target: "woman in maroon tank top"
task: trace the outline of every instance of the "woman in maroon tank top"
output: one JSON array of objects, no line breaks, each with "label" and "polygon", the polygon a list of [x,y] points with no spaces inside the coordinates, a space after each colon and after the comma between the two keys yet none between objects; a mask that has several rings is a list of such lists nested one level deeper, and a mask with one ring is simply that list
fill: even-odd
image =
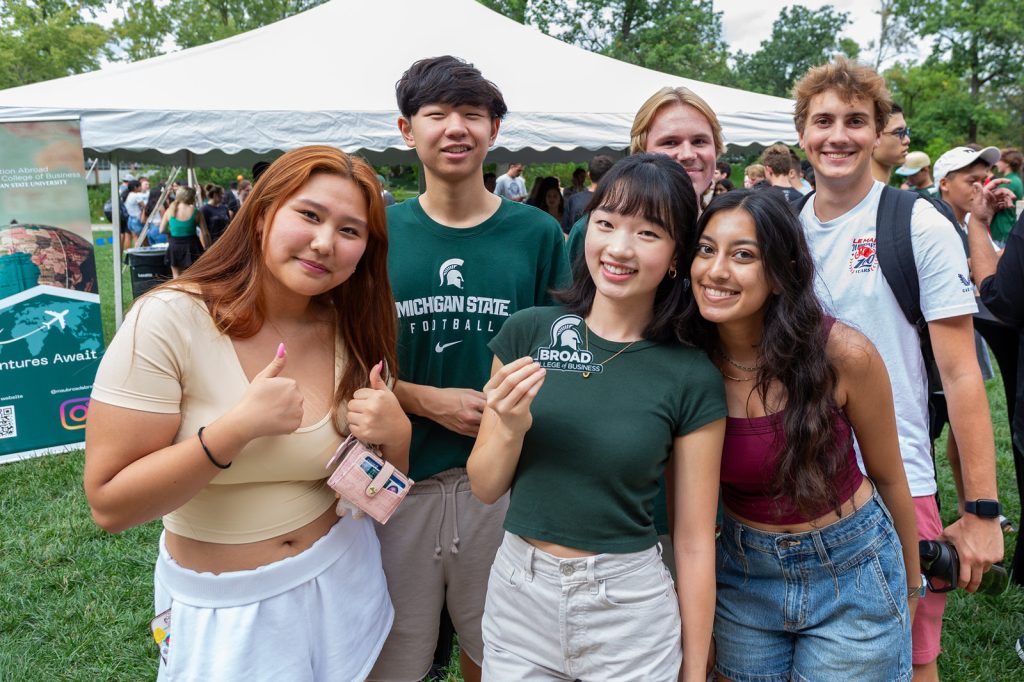
[{"label": "woman in maroon tank top", "polygon": [[[859,332],[826,316],[814,292],[814,267],[799,221],[782,196],[769,191],[743,190],[715,197],[699,221],[690,269],[693,294],[681,333],[706,350],[725,378],[729,418],[722,462],[722,496],[726,511],[717,550],[716,667],[720,680],[907,680],[911,673],[910,627],[921,582],[912,502],[900,455],[891,390],[883,362],[870,341]],[[867,478],[858,469],[852,433],[862,455]]]}]

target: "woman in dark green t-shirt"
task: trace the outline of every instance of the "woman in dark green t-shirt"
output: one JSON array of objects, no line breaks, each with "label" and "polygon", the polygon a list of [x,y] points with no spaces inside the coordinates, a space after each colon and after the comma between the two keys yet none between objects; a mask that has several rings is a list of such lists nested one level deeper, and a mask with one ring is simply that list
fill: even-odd
[{"label": "woman in dark green t-shirt", "polygon": [[[474,494],[489,503],[510,491],[505,538],[492,567],[483,622],[485,679],[612,679],[677,680],[685,648],[684,680],[704,680],[714,608],[714,530],[725,407],[722,379],[705,354],[677,342],[677,319],[689,295],[687,283],[677,270],[697,218],[696,194],[685,169],[665,155],[640,154],[620,161],[604,177],[591,201],[584,259],[577,261],[573,286],[559,296],[564,307],[526,309],[510,318],[489,345],[495,354],[485,413],[467,469]],[[673,484],[674,539],[679,581],[678,593],[662,562],[653,519],[654,498],[665,471]]]}]

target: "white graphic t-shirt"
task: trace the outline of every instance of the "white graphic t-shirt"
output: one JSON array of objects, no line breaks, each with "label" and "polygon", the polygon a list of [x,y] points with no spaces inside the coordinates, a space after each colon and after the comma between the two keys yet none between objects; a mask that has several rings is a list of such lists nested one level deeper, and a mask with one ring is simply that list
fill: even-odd
[{"label": "white graphic t-shirt", "polygon": [[[814,215],[813,198],[804,206],[800,216],[814,259],[817,272],[816,291],[826,310],[838,319],[865,334],[877,348],[886,365],[892,386],[900,446],[912,496],[934,495],[936,489],[928,429],[927,380],[916,329],[906,320],[891,289],[879,269],[876,250],[876,217],[883,184],[876,181],[869,193],[857,206],[838,218],[823,223]],[[919,279],[922,313],[927,321],[972,314],[977,310],[962,244],[951,223],[926,201],[916,201],[912,216],[911,237]]]},{"label": "white graphic t-shirt", "polygon": [[514,178],[504,173],[496,179],[496,185],[494,193],[498,196],[512,200],[518,199],[527,195],[525,180],[521,175]]}]

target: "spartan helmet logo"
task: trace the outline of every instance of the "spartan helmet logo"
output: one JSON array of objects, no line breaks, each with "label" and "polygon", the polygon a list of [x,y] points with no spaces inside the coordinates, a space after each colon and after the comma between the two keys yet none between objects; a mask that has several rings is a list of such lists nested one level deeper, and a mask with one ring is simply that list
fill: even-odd
[{"label": "spartan helmet logo", "polygon": [[459,269],[464,263],[463,259],[453,258],[444,262],[441,266],[439,272],[441,285],[455,286],[456,288],[463,289],[463,277]]},{"label": "spartan helmet logo", "polygon": [[582,343],[582,339],[579,333],[578,326],[582,323],[582,319],[578,316],[574,315],[567,315],[559,318],[552,324],[551,333],[550,348],[568,348],[572,350],[579,350]]}]

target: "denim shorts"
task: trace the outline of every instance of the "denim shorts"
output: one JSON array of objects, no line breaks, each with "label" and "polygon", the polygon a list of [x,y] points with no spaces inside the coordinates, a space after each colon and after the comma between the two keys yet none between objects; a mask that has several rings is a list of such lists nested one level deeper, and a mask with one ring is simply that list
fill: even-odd
[{"label": "denim shorts", "polygon": [[717,601],[714,633],[717,645],[717,672],[734,682],[902,682],[912,677],[911,634],[907,601],[907,580],[900,542],[889,513],[876,492],[859,510],[819,530],[792,534],[765,532],[743,524],[726,514],[717,547]]}]

